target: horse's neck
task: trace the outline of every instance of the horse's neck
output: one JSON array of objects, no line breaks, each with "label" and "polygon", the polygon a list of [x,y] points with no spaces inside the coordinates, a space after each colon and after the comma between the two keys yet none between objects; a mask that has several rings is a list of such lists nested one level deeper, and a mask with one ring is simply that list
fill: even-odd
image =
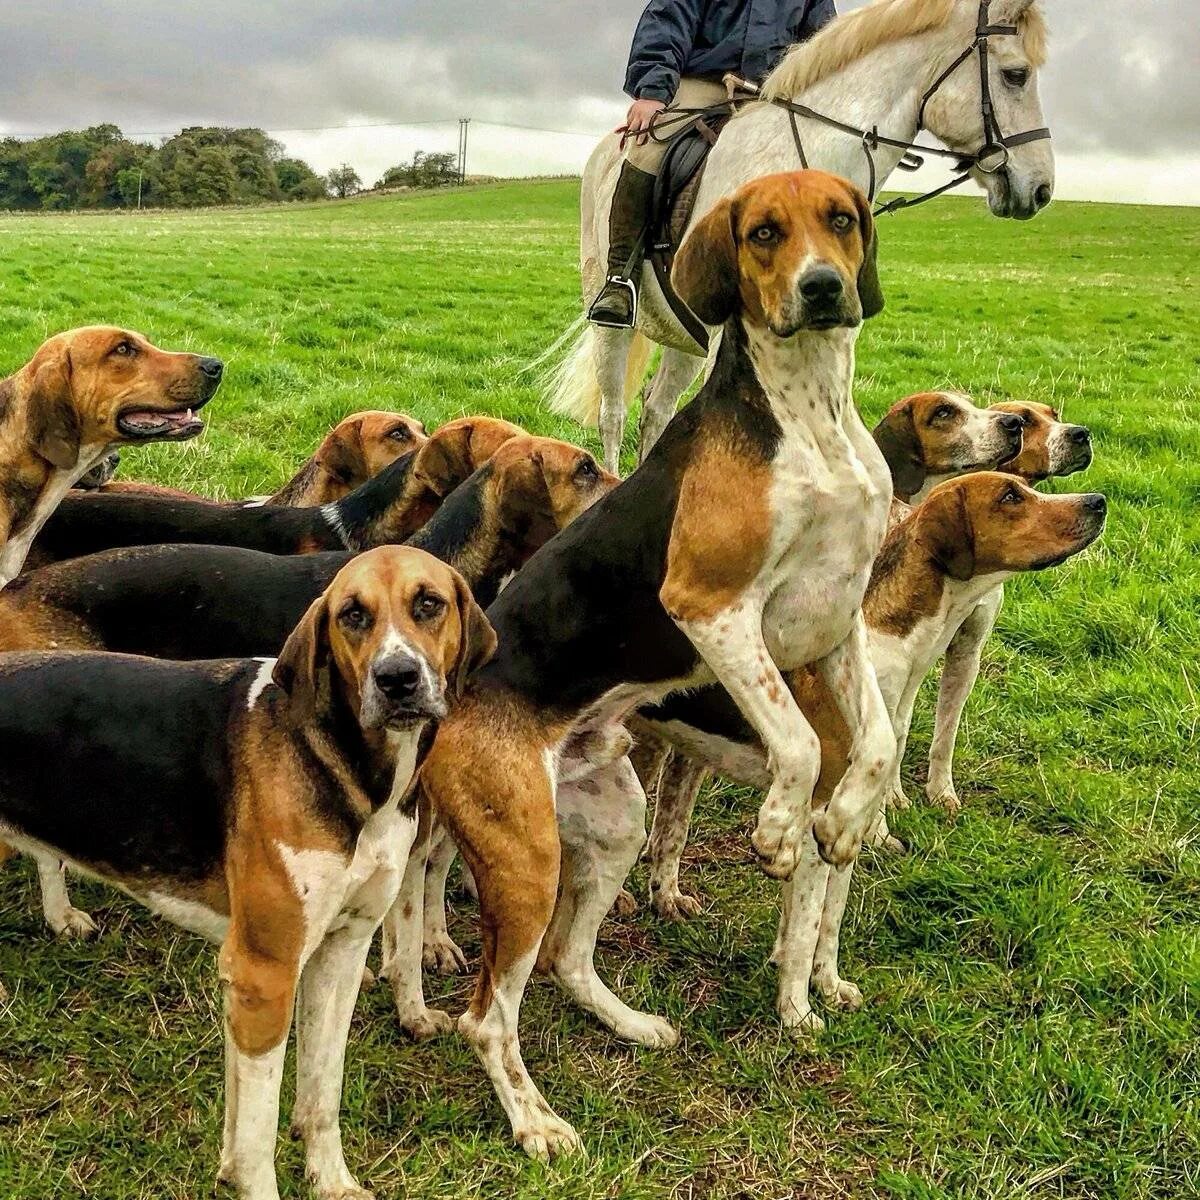
[{"label": "horse's neck", "polygon": [[[866,130],[874,128],[889,137],[908,142],[915,137],[921,98],[928,84],[929,64],[938,53],[929,34],[882,46],[795,96],[794,101],[836,120]],[[709,169],[716,167],[723,143],[726,151],[712,181],[719,189],[714,195],[721,195],[762,174],[799,168],[800,164],[785,110],[775,105],[762,105],[731,124],[722,136]],[[797,124],[809,166],[848,178],[866,191],[871,180],[867,160],[860,139],[821,122],[797,116]],[[881,145],[873,152],[877,191],[895,168],[902,151]]]}]

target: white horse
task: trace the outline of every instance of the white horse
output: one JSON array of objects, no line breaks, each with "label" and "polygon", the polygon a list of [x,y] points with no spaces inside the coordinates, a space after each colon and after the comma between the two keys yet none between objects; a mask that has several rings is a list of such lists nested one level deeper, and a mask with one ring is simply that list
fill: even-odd
[{"label": "white horse", "polygon": [[[879,0],[834,20],[809,41],[792,47],[762,85],[761,99],[794,101],[841,122],[906,143],[916,138],[921,123],[951,149],[969,158],[994,141],[994,129],[1009,137],[1043,125],[1036,75],[1045,58],[1045,25],[1034,0]],[[642,269],[636,330],[583,325],[568,353],[549,376],[550,407],[587,425],[599,423],[606,467],[616,472],[627,407],[640,387],[655,342],[664,347],[660,366],[643,404],[639,454],[644,457],[675,412],[679,398],[698,373],[705,353],[677,320],[648,265]],[[788,112],[774,103],[750,103],[726,127],[708,159],[689,228],[718,201],[754,177],[801,167]],[[1051,201],[1054,178],[1053,154],[1045,134],[1008,149],[1000,168],[987,172],[972,164],[970,176],[986,189],[991,213],[1026,220]],[[583,175],[581,205],[581,270],[585,306],[603,285],[607,255],[608,212],[623,156],[615,133],[600,141]],[[871,182],[862,140],[812,118],[795,118],[809,166],[847,177],[866,190]],[[1016,26],[1017,33],[989,36],[984,54],[995,121],[983,118],[979,56],[970,52],[980,24]],[[881,144],[873,154],[878,188],[902,158],[902,149]]]}]

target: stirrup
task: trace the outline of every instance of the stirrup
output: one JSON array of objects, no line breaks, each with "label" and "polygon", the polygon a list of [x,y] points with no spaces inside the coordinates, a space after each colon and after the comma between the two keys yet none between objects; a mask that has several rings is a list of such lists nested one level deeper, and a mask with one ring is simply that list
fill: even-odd
[{"label": "stirrup", "polygon": [[[633,328],[636,323],[638,312],[638,294],[637,289],[630,279],[617,275],[611,275],[606,278],[604,285],[588,310],[587,319],[598,326],[608,328]],[[631,310],[629,320],[620,322],[604,320],[593,315],[597,306],[603,298],[606,290],[611,286],[615,286],[628,292],[631,300]]]}]

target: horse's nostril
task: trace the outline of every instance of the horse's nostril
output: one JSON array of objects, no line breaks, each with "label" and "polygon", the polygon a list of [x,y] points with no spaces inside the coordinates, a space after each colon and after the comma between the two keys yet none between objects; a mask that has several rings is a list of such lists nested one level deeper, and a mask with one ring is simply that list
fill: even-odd
[{"label": "horse's nostril", "polygon": [[1038,209],[1044,208],[1050,203],[1052,196],[1052,189],[1050,185],[1045,183],[1038,186],[1034,195],[1035,203]]}]

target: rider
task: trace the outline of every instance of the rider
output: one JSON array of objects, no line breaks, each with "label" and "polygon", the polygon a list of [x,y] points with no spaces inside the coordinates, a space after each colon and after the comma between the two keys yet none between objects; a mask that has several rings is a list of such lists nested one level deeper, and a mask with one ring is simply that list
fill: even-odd
[{"label": "rider", "polygon": [[[631,327],[636,314],[636,285],[640,264],[631,260],[650,214],[655,179],[671,134],[678,131],[682,118],[658,117],[664,110],[705,108],[727,99],[722,77],[728,71],[755,82],[761,80],[790,45],[808,38],[836,15],[834,0],[649,0],[635,30],[624,88],[634,99],[619,130],[626,153],[610,208],[609,247],[606,283],[590,307],[588,318],[601,326]],[[663,141],[651,135],[652,125],[660,131]]]}]

